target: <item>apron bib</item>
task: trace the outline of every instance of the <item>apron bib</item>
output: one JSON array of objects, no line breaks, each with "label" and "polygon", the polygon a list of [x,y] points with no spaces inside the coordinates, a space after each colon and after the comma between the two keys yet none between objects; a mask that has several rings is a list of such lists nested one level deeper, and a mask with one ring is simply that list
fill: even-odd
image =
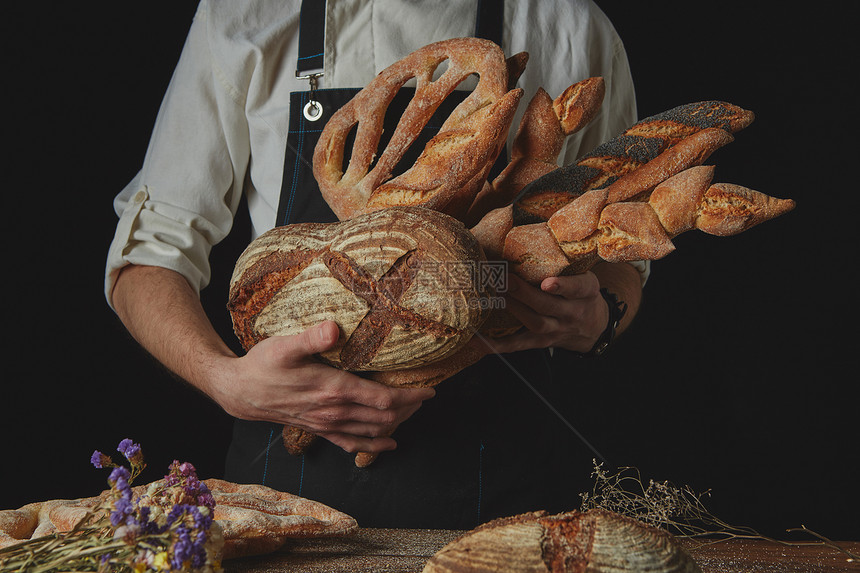
[{"label": "apron bib", "polygon": [[[542,401],[552,401],[553,388],[547,351],[536,351],[489,357],[436,387],[437,395],[426,403],[393,434],[399,449],[383,453],[367,468],[355,467],[354,456],[319,438],[303,456],[292,456],[281,445],[281,425],[236,420],[227,459],[225,479],[241,483],[259,483],[327,504],[356,518],[362,527],[470,529],[490,519],[540,509],[557,512],[578,508],[580,492],[588,490],[588,482],[578,488],[570,477],[575,473],[589,480],[592,455]],[[305,222],[332,222],[338,220],[321,196],[312,172],[312,155],[324,125],[333,113],[352,98],[360,89],[314,89],[291,94],[289,130],[277,225]],[[297,76],[309,76],[311,70],[322,68],[325,2],[306,0],[302,3]],[[480,0],[475,35],[501,43],[503,10],[501,1]],[[457,90],[445,100],[400,165],[409,167],[454,107],[468,94]],[[402,88],[386,116],[397,118],[411,99],[413,89]],[[507,162],[503,152],[493,171],[497,173]],[[385,125],[385,133],[393,134],[393,126]]]}]

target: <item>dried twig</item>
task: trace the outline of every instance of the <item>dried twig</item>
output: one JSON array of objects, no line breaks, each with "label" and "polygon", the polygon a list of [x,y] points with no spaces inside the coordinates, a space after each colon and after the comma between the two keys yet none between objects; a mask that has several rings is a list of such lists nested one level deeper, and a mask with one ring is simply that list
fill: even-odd
[{"label": "dried twig", "polygon": [[659,482],[649,480],[646,488],[638,468],[624,467],[611,474],[603,468],[603,464],[593,460],[594,469],[592,473],[594,484],[592,491],[580,494],[582,511],[598,507],[634,518],[646,524],[666,530],[677,536],[692,539],[701,539],[701,545],[719,542],[729,539],[760,539],[787,546],[819,545],[829,547],[846,555],[849,559],[860,560],[860,556],[804,526],[786,531],[790,532],[803,532],[820,540],[811,542],[789,542],[768,537],[749,527],[731,525],[711,514],[702,502],[702,498],[709,494],[709,490],[698,494],[688,486],[678,487],[667,481]]}]

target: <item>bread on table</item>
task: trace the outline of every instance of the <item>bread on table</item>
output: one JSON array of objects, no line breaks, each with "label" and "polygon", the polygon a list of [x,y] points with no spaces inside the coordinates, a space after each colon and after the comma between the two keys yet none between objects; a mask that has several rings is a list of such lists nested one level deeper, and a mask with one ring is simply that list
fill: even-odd
[{"label": "bread on table", "polygon": [[613,512],[601,509],[593,509],[586,512],[572,511],[553,515],[539,511],[496,519],[475,528],[449,543],[434,554],[424,567],[423,573],[628,573],[640,572],[663,573],[701,573],[701,569],[689,553],[667,532]]},{"label": "bread on table", "polygon": [[[279,548],[289,539],[350,534],[359,527],[354,518],[321,503],[260,485],[244,485],[217,479],[203,480],[215,499],[214,524],[225,540],[223,559],[271,552]],[[68,500],[52,500],[28,504],[18,509],[0,511],[0,548],[52,534],[69,532],[92,512],[109,503],[112,492],[108,490],[98,496]],[[137,499],[164,481],[132,487],[132,494]]]}]

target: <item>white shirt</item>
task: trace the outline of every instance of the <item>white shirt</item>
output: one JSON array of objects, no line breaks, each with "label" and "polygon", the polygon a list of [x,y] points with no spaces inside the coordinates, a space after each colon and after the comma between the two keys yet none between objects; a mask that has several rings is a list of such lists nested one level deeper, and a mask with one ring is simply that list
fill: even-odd
[{"label": "white shirt", "polygon": [[[258,0],[254,1],[202,0],[160,109],[141,171],[116,197],[113,205],[120,219],[107,257],[105,286],[108,302],[118,271],[127,264],[159,266],[181,273],[198,292],[210,281],[209,253],[228,233],[242,193],[246,193],[254,237],[274,226],[279,199],[288,125],[290,92],[308,90],[308,82],[296,78],[300,0]],[[607,90],[600,113],[584,130],[568,139],[559,162],[571,164],[576,158],[624,130],[636,121],[635,93],[623,45],[607,17],[589,0],[574,0],[563,2],[505,2],[503,49],[506,55],[529,51],[529,62],[517,85],[526,90],[509,134],[512,139],[526,103],[540,86],[554,98],[573,83],[592,76],[603,76]],[[326,7],[324,73],[319,88],[363,87],[383,69],[418,48],[437,40],[474,35],[477,0],[329,0]],[[648,267],[642,266],[643,281]]]}]

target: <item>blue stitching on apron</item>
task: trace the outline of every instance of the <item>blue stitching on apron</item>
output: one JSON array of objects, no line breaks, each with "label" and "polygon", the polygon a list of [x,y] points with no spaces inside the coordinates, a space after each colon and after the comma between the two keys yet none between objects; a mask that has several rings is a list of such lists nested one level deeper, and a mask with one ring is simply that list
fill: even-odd
[{"label": "blue stitching on apron", "polygon": [[272,443],[272,437],[274,433],[274,428],[270,428],[270,432],[266,449],[266,454],[264,463],[263,474],[262,478],[261,485],[265,485],[266,481],[269,458],[269,453]]},{"label": "blue stitching on apron", "polygon": [[292,133],[298,134],[315,133],[319,133],[323,131],[324,130],[321,129],[317,130],[296,130]]},{"label": "blue stitching on apron", "polygon": [[301,456],[300,477],[300,481],[297,495],[301,497],[302,496],[303,482],[304,473],[305,465],[305,456],[303,453]]},{"label": "blue stitching on apron", "polygon": [[482,492],[482,468],[484,445],[481,440],[479,450],[478,486],[477,518],[477,521],[480,525],[481,521]]},{"label": "blue stitching on apron", "polygon": [[[298,149],[296,151],[296,159],[294,164],[292,181],[291,183],[290,196],[282,224],[286,224],[290,221],[291,210],[297,187],[297,172],[301,161],[304,139],[300,138]],[[299,114],[299,124],[300,132],[304,133],[304,119],[303,114]],[[303,93],[301,97],[301,103],[303,108],[307,96]]]}]

